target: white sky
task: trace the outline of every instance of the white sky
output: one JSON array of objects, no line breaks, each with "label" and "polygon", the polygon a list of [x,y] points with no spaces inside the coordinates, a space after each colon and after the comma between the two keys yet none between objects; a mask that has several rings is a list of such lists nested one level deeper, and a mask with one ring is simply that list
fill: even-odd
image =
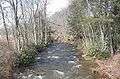
[{"label": "white sky", "polygon": [[68,3],[68,0],[50,0],[50,3],[48,5],[48,14],[51,15],[58,11],[59,11],[64,8],[67,7]]}]

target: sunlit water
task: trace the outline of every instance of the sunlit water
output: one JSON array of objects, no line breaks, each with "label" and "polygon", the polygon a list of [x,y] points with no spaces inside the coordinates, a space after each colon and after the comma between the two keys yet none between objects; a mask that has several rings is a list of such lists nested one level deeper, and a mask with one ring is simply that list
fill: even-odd
[{"label": "sunlit water", "polygon": [[27,68],[20,70],[16,73],[13,75],[17,78],[14,79],[94,79],[91,74],[89,70],[84,67],[83,64],[76,63],[78,62],[78,61],[76,57],[76,53],[75,48],[71,45],[66,44],[62,43],[58,43],[54,44],[50,46],[46,49],[47,50],[39,54],[36,58],[37,63],[33,66],[29,68]]}]

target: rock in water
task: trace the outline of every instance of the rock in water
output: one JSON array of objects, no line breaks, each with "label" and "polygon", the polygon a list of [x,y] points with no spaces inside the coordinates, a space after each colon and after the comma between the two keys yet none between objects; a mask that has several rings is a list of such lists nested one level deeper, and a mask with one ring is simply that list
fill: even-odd
[{"label": "rock in water", "polygon": [[63,79],[64,75],[64,72],[63,72],[56,70],[51,70],[49,71],[48,71],[46,75],[43,79]]},{"label": "rock in water", "polygon": [[32,79],[43,79],[42,76],[36,76]]}]

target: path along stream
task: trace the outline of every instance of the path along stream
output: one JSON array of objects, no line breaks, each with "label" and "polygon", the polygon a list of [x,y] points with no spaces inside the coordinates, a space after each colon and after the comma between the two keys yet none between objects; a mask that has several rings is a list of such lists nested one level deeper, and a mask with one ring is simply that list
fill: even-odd
[{"label": "path along stream", "polygon": [[46,49],[47,50],[39,54],[37,58],[36,57],[37,63],[35,65],[29,68],[24,68],[26,69],[21,70],[17,73],[14,74],[16,78],[14,79],[94,79],[90,73],[88,72],[91,72],[87,69],[81,64],[77,63],[76,51],[74,47],[72,45],[61,43],[57,43],[53,44]]}]

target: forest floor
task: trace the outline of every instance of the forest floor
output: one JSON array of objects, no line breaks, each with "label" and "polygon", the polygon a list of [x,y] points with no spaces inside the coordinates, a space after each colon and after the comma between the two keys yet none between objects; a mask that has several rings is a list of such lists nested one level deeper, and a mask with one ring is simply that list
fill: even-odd
[{"label": "forest floor", "polygon": [[118,54],[113,56],[107,60],[102,60],[104,61],[100,60],[96,60],[96,62],[99,66],[97,69],[97,70],[100,74],[102,78],[103,79],[120,79],[120,54]]},{"label": "forest floor", "polygon": [[79,62],[76,56],[76,49],[71,45],[63,43],[55,43],[50,46],[43,52],[38,55],[38,57],[36,57],[36,61],[37,61],[34,66],[28,67],[30,68],[26,68],[18,69],[18,71],[13,75],[17,78],[14,79],[94,79],[92,75],[90,70],[84,67],[83,64],[79,63],[77,62]]}]

